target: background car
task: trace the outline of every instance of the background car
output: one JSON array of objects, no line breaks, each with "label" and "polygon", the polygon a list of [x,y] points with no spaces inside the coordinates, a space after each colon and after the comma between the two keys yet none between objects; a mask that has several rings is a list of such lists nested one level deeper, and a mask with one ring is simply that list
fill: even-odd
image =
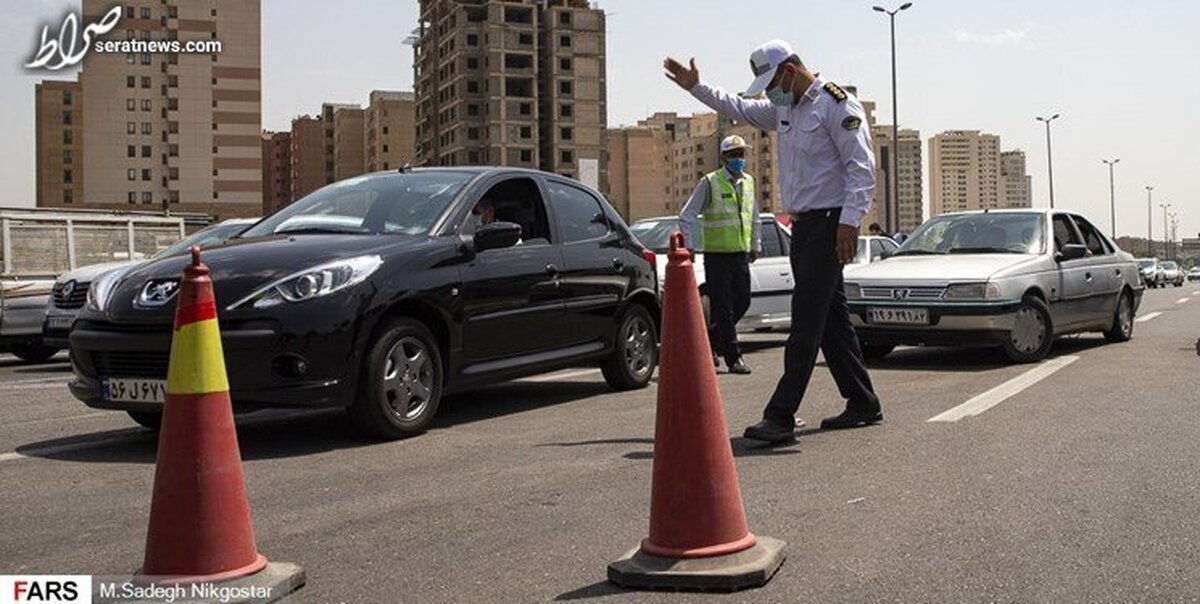
[{"label": "background car", "polygon": [[1141,276],[1142,280],[1147,287],[1155,288],[1163,286],[1165,281],[1160,263],[1157,258],[1139,258],[1136,260]]},{"label": "background car", "polygon": [[23,361],[36,363],[47,361],[61,349],[44,344],[41,325],[47,302],[50,296],[53,277],[32,277],[8,277],[0,278],[0,351],[9,352]]},{"label": "background car", "polygon": [[1188,271],[1187,278],[1188,281],[1200,281],[1200,267],[1194,267]]},{"label": "background car", "polygon": [[1183,271],[1175,261],[1164,261],[1160,263],[1163,285],[1173,285],[1176,287],[1183,287],[1185,280],[1185,276]]},{"label": "background car", "polygon": [[847,291],[852,319],[867,355],[878,358],[889,353],[897,345],[999,346],[1014,362],[1033,362],[1046,357],[1056,337],[1066,334],[1099,331],[1111,342],[1127,341],[1132,335],[1135,314],[1143,291],[1136,262],[1078,213],[1032,210],[1003,210],[940,215],[922,224],[891,258],[858,270],[847,276]]},{"label": "background car", "polygon": [[[766,330],[790,324],[792,292],[794,283],[789,255],[791,238],[790,229],[778,217],[763,213],[760,217],[763,252],[751,266],[751,306],[738,325],[739,330]],[[654,251],[657,257],[657,272],[660,277],[665,275],[670,235],[679,230],[677,216],[641,219],[629,227],[634,235],[648,248]],[[859,237],[857,253],[853,262],[845,267],[847,273],[882,258],[898,249],[898,245],[888,237]],[[700,288],[702,305],[706,312],[709,306],[706,289],[702,252],[697,252],[693,270]]]},{"label": "background car", "polygon": [[[45,318],[42,326],[43,340],[47,346],[65,350],[69,345],[69,330],[85,303],[92,282],[103,275],[113,271],[126,270],[147,260],[134,260],[98,264],[82,267],[59,276],[55,282],[45,310]],[[193,246],[205,247],[232,238],[260,219],[254,218],[226,220],[200,230],[153,255],[150,259],[154,259],[187,253],[188,249]]]},{"label": "background car", "polygon": [[[267,407],[344,407],[355,426],[373,437],[396,438],[419,433],[431,424],[444,394],[562,368],[595,364],[615,390],[648,386],[657,364],[658,303],[653,253],[641,246],[603,196],[573,180],[540,171],[504,168],[413,168],[371,174],[333,183],[267,217],[236,238],[205,250],[203,261],[211,268],[231,397],[238,411]],[[74,377],[71,394],[91,407],[126,410],[137,422],[153,427],[160,421],[177,285],[189,257],[170,256],[102,277],[91,285],[88,301],[70,333]],[[473,211],[483,198],[493,202],[496,220],[485,225]]]}]

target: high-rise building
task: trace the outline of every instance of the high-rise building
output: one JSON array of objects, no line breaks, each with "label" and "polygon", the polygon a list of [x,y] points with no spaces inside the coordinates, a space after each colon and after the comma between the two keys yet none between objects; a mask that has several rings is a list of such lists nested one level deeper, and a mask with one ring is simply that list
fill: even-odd
[{"label": "high-rise building", "polygon": [[584,0],[420,0],[420,21],[413,37],[416,107],[417,163],[425,165],[501,165],[537,168],[573,177],[597,188],[605,188],[606,85],[605,13]]},{"label": "high-rise building", "polygon": [[263,194],[263,202],[262,213],[266,215],[289,204],[292,200],[291,172],[292,166],[292,144],[290,132],[264,132],[262,136]]},{"label": "high-rise building", "polygon": [[673,133],[649,126],[609,129],[607,141],[608,147],[609,189],[606,193],[609,200],[623,217],[630,222],[667,213],[669,208],[668,201],[671,197],[671,171],[665,167],[670,165]]},{"label": "high-rise building", "polygon": [[974,130],[953,130],[937,134],[929,140],[930,214],[934,216],[949,212],[1001,208],[1000,143],[998,136]]},{"label": "high-rise building", "polygon": [[332,183],[338,180],[337,174],[338,170],[336,164],[337,147],[336,142],[336,114],[339,110],[360,109],[358,105],[343,103],[327,103],[322,104],[320,118],[323,135],[323,152],[324,174],[323,185]]},{"label": "high-rise building", "polygon": [[415,101],[413,93],[405,92],[376,90],[371,92],[366,110],[365,133],[365,154],[366,172],[372,172],[400,168],[413,162],[415,146]]},{"label": "high-rise building", "polygon": [[45,81],[37,84],[35,89],[36,153],[36,202],[38,207],[71,207],[81,201],[84,179],[82,146],[83,142],[83,118],[81,89],[77,81]]},{"label": "high-rise building", "polygon": [[[60,206],[69,194],[72,207],[120,209],[146,205],[213,214],[220,218],[258,215],[262,209],[260,0],[208,0],[200,3],[175,0],[131,0],[121,3],[124,11],[116,29],[103,37],[106,41],[141,40],[220,41],[220,52],[210,54],[90,53],[85,60],[75,88],[43,82],[38,103],[48,109],[52,102],[50,98],[71,91],[72,108],[57,112],[39,111],[39,164],[48,172],[71,152],[71,183],[54,183],[39,176],[39,202]],[[107,0],[83,0],[83,22],[96,22],[112,7]],[[60,148],[50,144],[49,132],[60,131],[74,125],[73,143]],[[64,166],[61,181],[68,177]]]},{"label": "high-rise building", "polygon": [[901,129],[899,145],[892,145],[892,125],[871,125],[872,141],[875,158],[875,186],[872,207],[863,220],[863,229],[876,222],[886,227],[888,223],[885,202],[893,197],[891,191],[896,184],[891,177],[892,165],[892,153],[898,153],[899,174],[898,185],[898,227],[901,232],[910,233],[924,221],[922,170],[922,151],[919,130]]},{"label": "high-rise building", "polygon": [[326,185],[326,171],[324,126],[321,119],[310,116],[302,116],[292,120],[291,137],[291,171],[292,201],[303,197]]},{"label": "high-rise building", "polygon": [[1026,158],[1024,152],[1020,150],[1011,150],[1000,153],[1003,196],[1002,207],[1009,208],[1032,208],[1032,192],[1031,176],[1026,173]]},{"label": "high-rise building", "polygon": [[[750,174],[755,180],[760,212],[768,212],[780,211],[781,203],[777,173],[775,167],[777,162],[776,147],[776,132],[760,130],[748,124],[723,121],[721,131],[717,134],[719,152],[719,141],[729,135],[740,135],[750,147],[746,151],[746,173]],[[719,163],[710,169],[716,169],[719,165]]]},{"label": "high-rise building", "polygon": [[333,181],[339,181],[365,173],[365,110],[356,106],[335,108],[333,115]]},{"label": "high-rise building", "polygon": [[673,193],[667,204],[667,214],[677,214],[684,206],[701,178],[719,166],[719,119],[717,113],[705,113],[692,116],[689,121],[687,134],[677,137],[672,146],[672,161],[670,167],[673,184]]}]

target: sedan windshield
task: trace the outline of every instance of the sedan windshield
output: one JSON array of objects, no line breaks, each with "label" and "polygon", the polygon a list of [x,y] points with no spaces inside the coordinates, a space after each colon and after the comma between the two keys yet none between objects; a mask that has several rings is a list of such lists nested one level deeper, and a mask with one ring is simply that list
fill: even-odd
[{"label": "sedan windshield", "polygon": [[1152,259],[1139,259],[1138,262],[1139,267],[1143,269],[1147,268],[1151,268],[1155,266],[1156,261]]},{"label": "sedan windshield", "polygon": [[241,237],[257,237],[278,234],[331,233],[352,234],[399,234],[418,235],[427,233],[451,204],[459,192],[475,174],[468,172],[438,170],[370,175],[354,178],[329,185],[296,202],[247,230]]},{"label": "sedan windshield", "polygon": [[1038,254],[1044,251],[1044,216],[1038,213],[1005,213],[946,214],[931,219],[918,228],[901,246],[895,255],[1009,253],[1018,254]]},{"label": "sedan windshield", "polygon": [[201,248],[222,242],[235,236],[249,227],[251,223],[243,222],[236,222],[232,223],[220,223],[201,230],[158,252],[152,257],[159,258],[185,254],[191,246],[197,246]]},{"label": "sedan windshield", "polygon": [[631,232],[643,246],[657,253],[667,253],[670,248],[669,238],[671,234],[679,230],[677,220],[647,220],[637,222],[630,227]]}]

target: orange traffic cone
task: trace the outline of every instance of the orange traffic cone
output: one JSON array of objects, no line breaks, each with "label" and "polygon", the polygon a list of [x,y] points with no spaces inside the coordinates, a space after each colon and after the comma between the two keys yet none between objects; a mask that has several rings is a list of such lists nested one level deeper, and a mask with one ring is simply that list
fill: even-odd
[{"label": "orange traffic cone", "polygon": [[199,248],[192,247],[192,263],[185,268],[178,296],[167,378],[167,392],[160,435],[144,563],[138,574],[152,582],[199,583],[243,579],[242,583],[255,583],[247,577],[258,574],[264,583],[280,587],[279,574],[285,574],[291,591],[304,584],[303,570],[293,565],[270,564],[256,549],[226,375],[212,283],[207,266],[200,262]]},{"label": "orange traffic cone", "polygon": [[766,584],[784,560],[783,541],[753,535],[748,530],[734,463],[691,258],[684,246],[682,233],[673,234],[665,283],[649,536],[621,559],[608,566],[608,579],[623,586],[688,589],[738,589]]}]

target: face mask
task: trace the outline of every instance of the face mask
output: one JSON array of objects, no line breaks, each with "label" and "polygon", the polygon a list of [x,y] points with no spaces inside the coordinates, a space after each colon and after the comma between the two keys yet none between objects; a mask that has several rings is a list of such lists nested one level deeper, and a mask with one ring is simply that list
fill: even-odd
[{"label": "face mask", "polygon": [[744,170],[746,161],[744,158],[733,158],[728,160],[728,167],[731,172],[735,173],[740,173]]},{"label": "face mask", "polygon": [[795,94],[792,90],[794,84],[794,80],[787,86],[783,86],[783,80],[781,77],[779,85],[775,88],[767,90],[766,95],[769,101],[776,106],[789,107],[795,104]]}]

